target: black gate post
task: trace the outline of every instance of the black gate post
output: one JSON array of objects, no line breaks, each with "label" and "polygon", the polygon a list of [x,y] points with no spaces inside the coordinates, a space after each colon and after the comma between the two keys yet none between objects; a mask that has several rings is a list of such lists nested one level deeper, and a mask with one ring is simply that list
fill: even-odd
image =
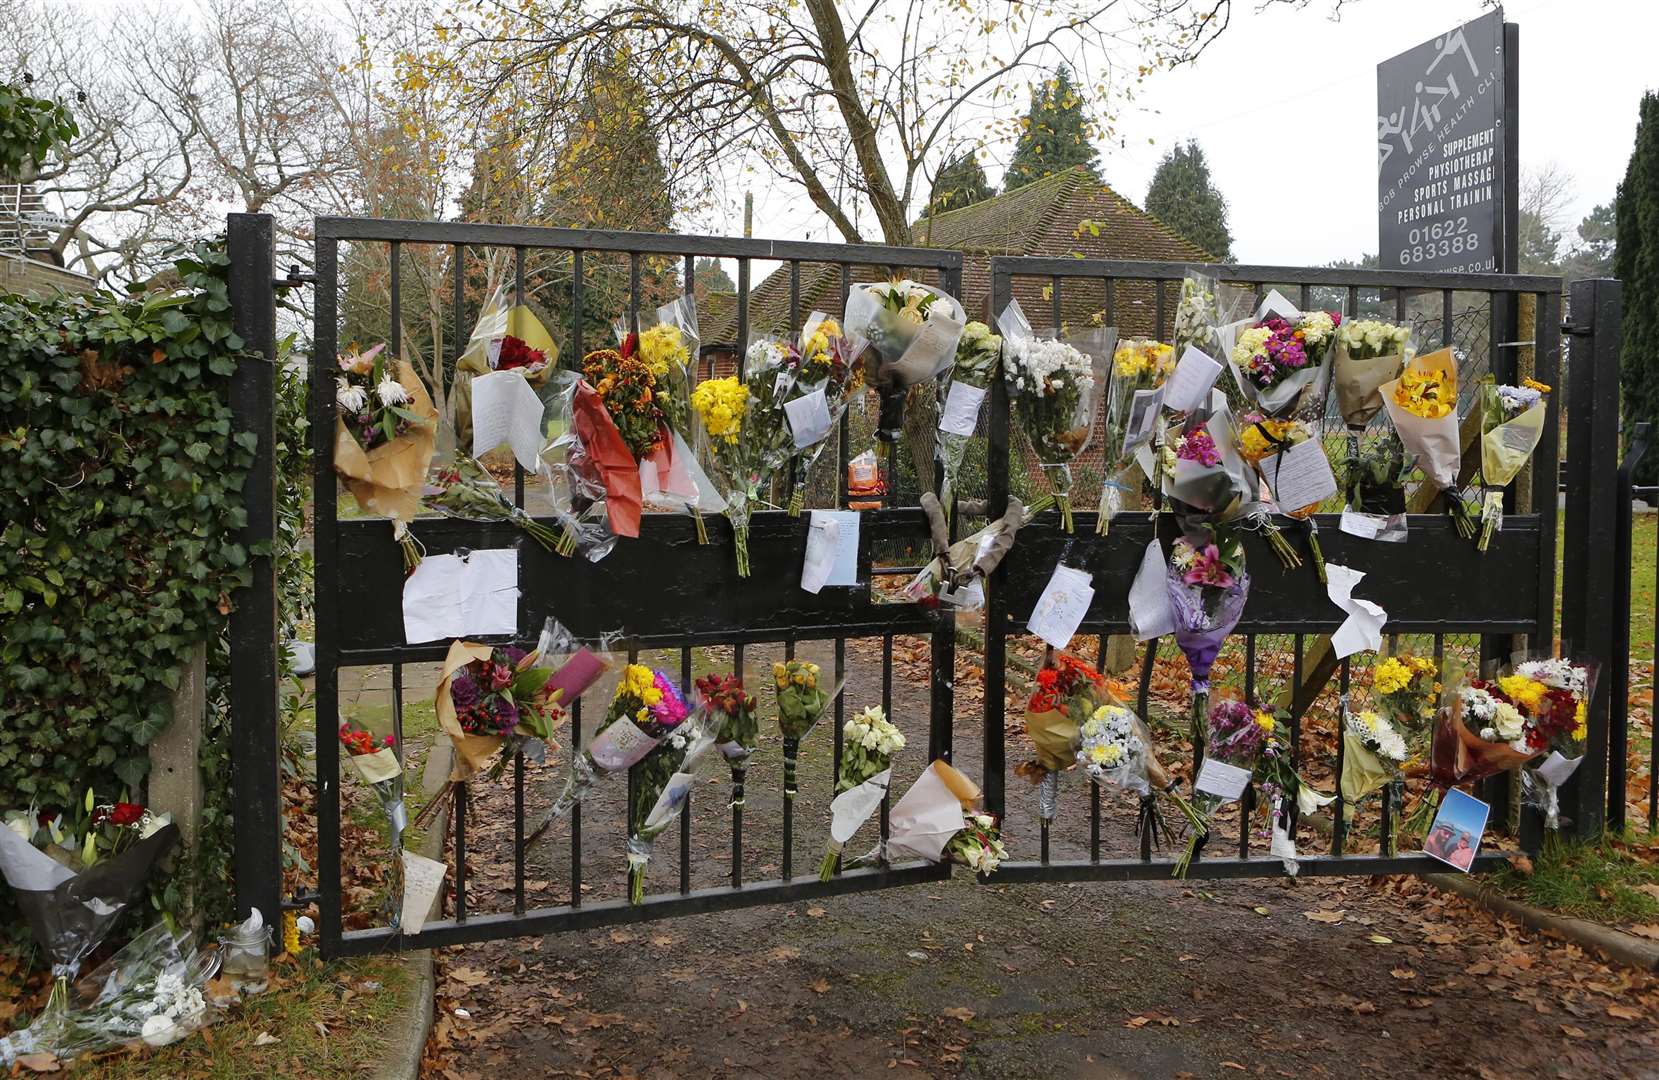
[{"label": "black gate post", "polygon": [[[1629,618],[1629,610],[1615,607],[1619,576],[1631,573],[1628,563],[1621,568],[1610,555],[1617,550],[1619,422],[1619,364],[1622,306],[1621,283],[1611,279],[1590,279],[1570,283],[1571,323],[1566,329],[1572,340],[1568,361],[1567,395],[1568,423],[1567,486],[1563,551],[1562,638],[1564,649],[1611,664],[1614,659],[1614,620]],[[1562,813],[1572,819],[1574,833],[1581,838],[1597,837],[1603,829],[1609,767],[1624,769],[1624,761],[1608,762],[1608,706],[1613,680],[1603,671],[1590,704],[1585,759],[1562,793]]]},{"label": "black gate post", "polygon": [[233,376],[231,393],[235,432],[255,432],[259,442],[243,490],[246,519],[238,540],[249,553],[252,584],[234,594],[229,630],[231,651],[232,781],[235,792],[234,863],[238,917],[245,917],[251,907],[258,907],[269,925],[279,919],[281,910],[281,827],[277,662],[278,615],[272,555],[276,495],[274,397],[276,350],[274,227],[270,215],[230,214],[227,221],[228,289],[235,329],[246,351]]}]

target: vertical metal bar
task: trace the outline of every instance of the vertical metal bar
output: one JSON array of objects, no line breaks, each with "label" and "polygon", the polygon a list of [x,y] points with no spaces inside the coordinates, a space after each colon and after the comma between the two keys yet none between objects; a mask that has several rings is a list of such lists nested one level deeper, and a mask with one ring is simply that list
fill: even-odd
[{"label": "vertical metal bar", "polygon": [[[1007,606],[1004,600],[1007,566],[999,566],[992,576],[986,610],[984,648],[984,695],[985,733],[983,748],[983,787],[986,810],[999,817],[1005,814],[1005,683]],[[987,438],[987,517],[994,521],[1006,513],[1009,493],[1009,402],[1002,378],[991,380]],[[1012,285],[1010,274],[1000,257],[993,257],[991,264],[993,312],[1002,312],[1010,300]]]},{"label": "vertical metal bar", "polygon": [[632,251],[629,255],[629,306],[627,328],[636,335],[640,330],[640,307],[642,302],[641,287],[641,253]]},{"label": "vertical metal bar", "polygon": [[515,914],[522,915],[526,910],[525,887],[525,861],[524,838],[525,814],[525,764],[523,750],[518,750],[514,755],[514,906]]},{"label": "vertical metal bar", "polygon": [[1161,340],[1165,338],[1163,327],[1164,327],[1166,311],[1165,282],[1160,279],[1154,281],[1155,291],[1155,330],[1153,335],[1155,339]]},{"label": "vertical metal bar", "polygon": [[[679,848],[680,890],[683,895],[690,892],[692,793],[688,791],[682,807],[679,822]],[[681,647],[681,673],[682,691],[688,701],[693,701],[693,670],[692,653],[690,647]]]},{"label": "vertical metal bar", "polygon": [[1345,316],[1349,318],[1357,318],[1359,309],[1358,286],[1348,286],[1347,290],[1346,307]]},{"label": "vertical metal bar", "polygon": [[1104,280],[1104,321],[1107,326],[1116,326],[1115,307],[1115,279],[1109,277]]},{"label": "vertical metal bar", "polygon": [[[731,873],[731,887],[736,888],[741,886],[743,878],[742,867],[743,843],[742,833],[743,819],[743,806],[735,804],[731,806],[732,820]],[[734,674],[740,682],[744,679],[744,645],[736,644],[733,649],[734,657]]]},{"label": "vertical metal bar", "polygon": [[[851,442],[850,424],[851,408],[843,410],[839,425],[837,440],[837,507],[844,508],[848,505],[848,466]],[[847,264],[842,262],[839,266],[840,311],[844,311],[851,288],[851,267]]]},{"label": "vertical metal bar", "polygon": [[1245,635],[1246,652],[1245,665],[1245,700],[1253,705],[1256,700],[1255,685],[1256,659],[1256,635],[1253,631]]},{"label": "vertical metal bar", "polygon": [[750,260],[746,257],[738,258],[738,291],[737,300],[738,338],[737,345],[739,372],[740,379],[745,374],[742,370],[749,342],[750,324],[750,279],[751,269]]},{"label": "vertical metal bar", "polygon": [[1455,334],[1454,315],[1454,294],[1451,289],[1442,290],[1441,334],[1441,347],[1453,347]]},{"label": "vertical metal bar", "polygon": [[467,880],[466,861],[467,852],[466,827],[469,787],[465,782],[454,786],[454,805],[455,889],[456,921],[465,923],[468,913],[466,887]]},{"label": "vertical metal bar", "polygon": [[452,278],[451,310],[452,320],[450,370],[447,378],[442,369],[443,365],[439,364],[438,381],[445,386],[453,385],[455,368],[466,345],[467,339],[462,330],[463,318],[466,247],[456,243],[452,248],[452,260],[451,264]]},{"label": "vertical metal bar", "polygon": [[[269,215],[232,214],[227,217],[228,292],[234,328],[248,351],[230,379],[234,431],[253,434],[258,442],[242,490],[246,517],[236,539],[249,554],[250,584],[234,593],[230,621],[231,769],[236,798],[234,867],[239,918],[255,906],[272,915],[281,909],[282,821],[278,727],[280,688],[277,682],[278,610],[274,568],[269,550],[276,531],[275,386],[276,339],[274,225]],[[335,480],[332,466],[336,324],[336,242],[318,241],[315,348],[310,375],[310,405],[315,471],[317,574],[314,590],[317,627],[317,775],[319,782],[319,877],[323,898],[323,952],[331,957],[339,942],[338,753],[333,589],[321,586],[335,567]],[[332,835],[333,845],[324,844],[325,831]]]},{"label": "vertical metal bar", "polygon": [[390,279],[389,294],[390,322],[388,338],[388,344],[391,355],[395,357],[402,357],[401,296],[401,241],[390,241],[389,246],[389,259]]},{"label": "vertical metal bar", "polygon": [[[835,697],[833,711],[832,750],[832,777],[839,778],[844,750],[844,726],[845,693],[839,693]],[[845,638],[836,638],[834,664],[835,670],[835,685],[840,688],[845,678]],[[839,855],[835,863],[835,873],[840,874],[841,862]]]},{"label": "vertical metal bar", "polygon": [[582,358],[585,354],[583,335],[583,306],[585,294],[585,251],[576,248],[572,253],[571,301],[572,311],[571,337],[573,344],[573,357],[579,367]]},{"label": "vertical metal bar", "polygon": [[[893,634],[888,633],[884,637],[882,689],[883,713],[891,720],[893,715],[892,707],[893,657]],[[889,801],[885,793],[880,806],[879,815],[880,835],[883,842],[883,861],[885,861],[885,843],[889,835]]]},{"label": "vertical metal bar", "polygon": [[789,328],[792,337],[802,329],[800,281],[800,263],[798,259],[792,259],[789,263]]},{"label": "vertical metal bar", "polygon": [[[571,829],[570,868],[570,879],[571,883],[570,906],[574,908],[581,906],[582,872],[582,807],[579,800],[570,810]],[[571,705],[571,752],[573,756],[580,753],[582,744],[582,701],[579,696]]]},{"label": "vertical metal bar", "polygon": [[392,734],[394,739],[395,753],[401,763],[404,759],[403,714],[402,692],[403,686],[403,666],[401,662],[396,662],[391,665],[392,695]]},{"label": "vertical metal bar", "polygon": [[[526,298],[525,283],[525,249],[518,245],[514,250],[514,275],[515,303],[523,304]],[[514,458],[514,506],[522,508],[524,505],[524,495],[525,473],[523,466]]]},{"label": "vertical metal bar", "polygon": [[1337,727],[1337,759],[1336,766],[1337,788],[1336,812],[1333,819],[1332,854],[1340,857],[1343,853],[1347,829],[1347,802],[1342,793],[1341,779],[1345,762],[1346,739],[1345,734],[1345,717],[1342,712],[1346,705],[1351,687],[1351,668],[1349,659],[1344,657],[1339,666],[1339,690],[1340,700]]},{"label": "vertical metal bar", "polygon": [[[793,814],[794,804],[793,799],[789,798],[786,791],[782,809],[783,848],[782,861],[782,877],[786,882],[793,877]],[[785,661],[795,658],[794,640],[785,640]],[[841,727],[838,721],[837,730]],[[796,751],[798,755],[798,745]]]}]

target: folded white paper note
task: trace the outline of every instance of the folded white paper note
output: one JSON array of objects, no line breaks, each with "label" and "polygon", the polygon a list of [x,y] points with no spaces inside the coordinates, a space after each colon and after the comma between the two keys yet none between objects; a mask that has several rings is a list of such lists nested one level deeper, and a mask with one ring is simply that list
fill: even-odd
[{"label": "folded white paper note", "polygon": [[1272,489],[1275,500],[1281,511],[1289,512],[1320,503],[1337,493],[1338,486],[1324,449],[1318,439],[1310,438],[1261,461],[1260,472]]},{"label": "folded white paper note", "polygon": [[784,407],[796,449],[803,449],[814,445],[827,435],[832,424],[824,388],[820,387],[812,392],[786,402]]},{"label": "folded white paper note", "polygon": [[1553,751],[1537,769],[1538,775],[1553,786],[1559,787],[1571,777],[1582,761],[1584,757],[1566,758],[1557,751]]},{"label": "folded white paper note", "polygon": [[1148,544],[1129,593],[1129,623],[1135,640],[1143,641],[1173,633],[1175,628],[1174,616],[1170,607],[1166,564],[1159,541],[1154,537]]},{"label": "folded white paper note", "polygon": [[524,376],[515,369],[476,375],[472,382],[473,457],[481,457],[505,441],[509,444],[518,463],[527,470],[535,471],[543,445],[542,428],[544,405]]},{"label": "folded white paper note", "polygon": [[977,428],[979,411],[987,392],[986,388],[974,386],[955,380],[951,385],[939,423],[939,430],[963,436],[972,436]]},{"label": "folded white paper note", "polygon": [[1185,412],[1202,406],[1222,369],[1219,363],[1198,349],[1188,346],[1170,377],[1163,387],[1164,403],[1171,411]]},{"label": "folded white paper note", "polygon": [[404,850],[400,853],[404,864],[404,887],[400,925],[404,933],[417,934],[422,930],[429,915],[433,910],[447,872],[447,864]]},{"label": "folded white paper note", "polygon": [[1332,602],[1349,616],[1331,637],[1331,645],[1336,658],[1341,659],[1361,651],[1377,651],[1381,646],[1382,629],[1387,617],[1386,611],[1374,603],[1351,596],[1353,590],[1366,575],[1343,565],[1327,562],[1327,595]]},{"label": "folded white paper note", "polygon": [[1341,515],[1339,526],[1341,532],[1363,538],[1385,542],[1405,542],[1408,538],[1408,527],[1405,514],[1387,516],[1357,512],[1346,506]]},{"label": "folded white paper note", "polygon": [[860,514],[855,511],[812,510],[801,585],[806,592],[817,593],[825,586],[852,587],[857,585],[857,569],[859,542]]},{"label": "folded white paper note", "polygon": [[1028,631],[1057,649],[1064,650],[1086,614],[1094,594],[1090,575],[1077,569],[1058,564],[1027,622]]},{"label": "folded white paper note", "polygon": [[1239,799],[1250,783],[1252,776],[1251,770],[1224,763],[1212,758],[1205,758],[1194,786],[1196,791],[1212,795],[1229,801]]},{"label": "folded white paper note", "polygon": [[942,588],[939,594],[940,602],[964,610],[981,610],[984,606],[985,599],[981,581],[976,577],[961,589]]},{"label": "folded white paper note", "polygon": [[1302,312],[1276,289],[1270,291],[1258,308],[1256,319],[1260,321],[1274,315],[1293,323],[1301,318]]},{"label": "folded white paper note", "polygon": [[402,604],[406,642],[412,643],[498,634],[510,635],[517,633],[518,570],[516,549],[489,549],[470,552],[465,559],[451,554],[427,555],[404,583]]}]

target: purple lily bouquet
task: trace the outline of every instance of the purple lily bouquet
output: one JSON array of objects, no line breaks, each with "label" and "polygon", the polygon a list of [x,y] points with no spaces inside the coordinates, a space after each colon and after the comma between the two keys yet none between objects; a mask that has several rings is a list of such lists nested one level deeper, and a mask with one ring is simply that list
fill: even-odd
[{"label": "purple lily bouquet", "polygon": [[1173,543],[1166,581],[1175,625],[1174,637],[1189,662],[1192,695],[1191,726],[1195,747],[1203,751],[1210,690],[1210,674],[1222,644],[1238,623],[1247,599],[1250,583],[1242,544],[1234,531],[1211,524],[1179,538]]}]

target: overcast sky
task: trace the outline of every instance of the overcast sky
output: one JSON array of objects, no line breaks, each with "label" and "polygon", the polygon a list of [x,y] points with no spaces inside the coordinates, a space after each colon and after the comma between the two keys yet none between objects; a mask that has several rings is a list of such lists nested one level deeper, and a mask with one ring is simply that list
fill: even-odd
[{"label": "overcast sky", "polygon": [[[1122,144],[1099,147],[1106,180],[1139,205],[1160,157],[1171,143],[1195,137],[1204,148],[1216,180],[1229,202],[1235,254],[1240,261],[1271,264],[1318,264],[1377,250],[1375,117],[1376,63],[1483,13],[1480,0],[1360,0],[1345,5],[1340,21],[1330,21],[1327,0],[1314,0],[1302,11],[1276,6],[1258,14],[1252,0],[1235,0],[1233,24],[1194,66],[1155,75],[1120,124]],[[1659,89],[1659,0],[1519,0],[1505,6],[1505,18],[1520,25],[1520,154],[1523,168],[1556,161],[1576,178],[1576,198],[1564,223],[1567,234],[1596,203],[1611,201],[1631,151],[1639,101],[1644,89]],[[794,188],[774,182],[756,189],[756,236],[840,239]],[[737,233],[741,218],[697,222],[698,227]]]}]

